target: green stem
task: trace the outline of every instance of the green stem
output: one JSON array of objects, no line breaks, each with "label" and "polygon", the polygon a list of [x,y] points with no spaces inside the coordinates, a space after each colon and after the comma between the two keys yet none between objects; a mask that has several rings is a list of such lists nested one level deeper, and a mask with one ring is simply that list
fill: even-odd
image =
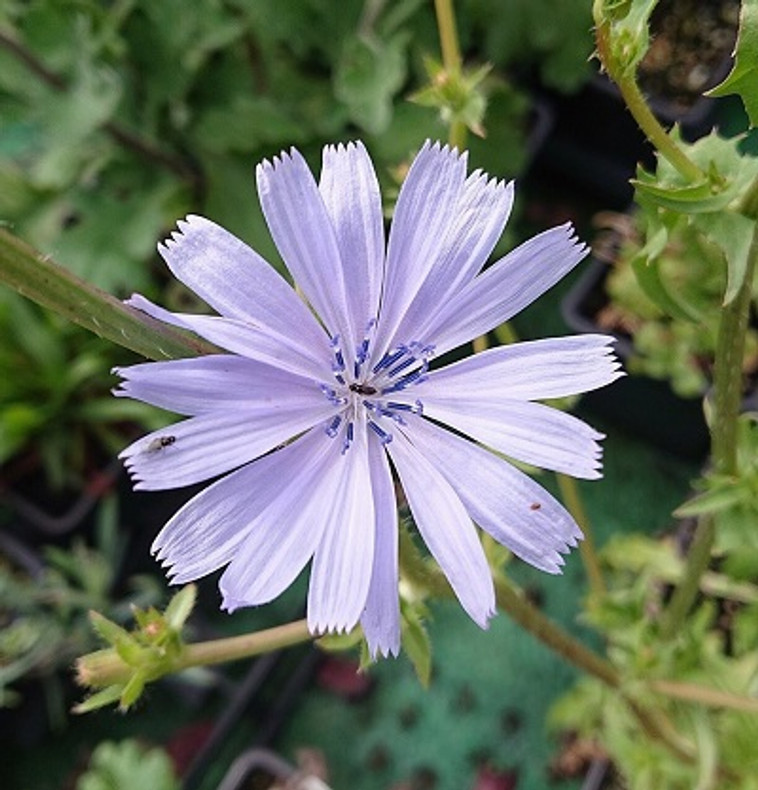
[{"label": "green stem", "polygon": [[591,524],[585,510],[576,480],[568,475],[558,473],[556,475],[564,504],[584,534],[584,538],[579,545],[580,553],[589,582],[591,592],[595,598],[602,597],[606,591],[606,587],[595,546]]},{"label": "green stem", "polygon": [[689,182],[704,181],[705,175],[695,163],[691,161],[659,122],[648,105],[636,81],[636,75],[622,64],[617,63],[612,55],[611,40],[612,33],[610,23],[603,18],[596,2],[595,7],[596,37],[597,53],[605,70],[618,86],[626,105],[640,128],[660,154],[666,158]]},{"label": "green stem", "polygon": [[135,309],[127,306],[111,295],[87,283],[4,229],[0,228],[0,282],[9,286],[23,296],[106,339],[151,359],[163,360],[217,352],[215,347],[191,334],[160,322]]},{"label": "green stem", "polygon": [[[253,657],[305,642],[312,638],[305,620],[295,622],[265,630],[233,637],[189,644],[185,645],[175,660],[161,668],[161,675],[178,672],[195,667],[214,665]],[[76,661],[76,681],[82,686],[90,688],[103,688],[128,682],[134,673],[134,668],[125,662],[114,649],[110,648],[83,656]]]},{"label": "green stem", "polygon": [[[435,0],[435,7],[443,64],[448,75],[459,76],[461,69],[462,61],[452,0]],[[465,123],[459,120],[451,121],[448,137],[449,145],[461,151],[465,149],[468,131]]]},{"label": "green stem", "polygon": [[[711,456],[714,472],[729,476],[737,474],[737,429],[743,389],[743,364],[746,333],[752,296],[752,286],[758,252],[758,227],[754,233],[744,281],[734,300],[722,310],[717,341],[714,374],[713,417],[711,423]],[[661,634],[664,639],[673,639],[698,595],[703,574],[707,571],[715,538],[715,522],[709,514],[699,519],[693,543],[688,554],[681,581],[675,590],[661,621]]]},{"label": "green stem", "polygon": [[462,60],[461,58],[452,0],[435,0],[435,9],[440,40],[443,64],[448,72],[455,73],[460,70]]}]

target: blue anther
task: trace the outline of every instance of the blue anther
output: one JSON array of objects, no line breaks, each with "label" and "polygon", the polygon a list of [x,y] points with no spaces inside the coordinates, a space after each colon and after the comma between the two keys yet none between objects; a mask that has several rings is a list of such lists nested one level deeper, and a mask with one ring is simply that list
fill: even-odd
[{"label": "blue anther", "polygon": [[342,419],[339,415],[334,417],[330,423],[325,429],[325,433],[331,438],[335,438],[342,420]]},{"label": "blue anther", "polygon": [[407,349],[405,347],[401,347],[392,353],[387,352],[382,358],[374,367],[372,371],[374,374],[392,365],[407,353]]},{"label": "blue anther", "polygon": [[387,402],[386,406],[388,410],[399,411],[406,411],[415,414],[423,414],[423,405],[420,400],[416,400],[414,404],[401,403],[395,402]]},{"label": "blue anther", "polygon": [[384,395],[400,391],[406,388],[410,385],[420,383],[426,380],[427,365],[425,362],[420,368],[407,375],[388,387],[382,389],[380,394]]},{"label": "blue anther", "polygon": [[379,438],[382,444],[387,444],[392,441],[392,435],[386,432],[380,427],[374,421],[369,419],[368,421],[368,425],[374,432]]},{"label": "blue anther", "polygon": [[417,361],[417,357],[411,355],[389,371],[389,376],[393,377],[403,370],[407,368],[415,362]]},{"label": "blue anther", "polygon": [[354,432],[353,421],[347,423],[346,429],[346,433],[341,451],[341,454],[345,454],[349,449],[354,437]]}]

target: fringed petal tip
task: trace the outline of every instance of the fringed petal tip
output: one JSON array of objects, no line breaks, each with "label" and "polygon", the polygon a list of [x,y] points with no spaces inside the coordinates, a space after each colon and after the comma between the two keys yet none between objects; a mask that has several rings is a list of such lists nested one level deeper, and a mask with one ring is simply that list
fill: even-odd
[{"label": "fringed petal tip", "polygon": [[342,619],[334,618],[330,621],[317,621],[308,613],[308,628],[312,635],[317,637],[329,634],[346,634],[354,629],[358,621],[356,617],[352,622]]},{"label": "fringed petal tip", "polygon": [[257,181],[260,189],[261,182],[282,168],[297,165],[307,167],[305,160],[296,148],[293,146],[268,159],[264,159],[256,166],[255,171]]}]

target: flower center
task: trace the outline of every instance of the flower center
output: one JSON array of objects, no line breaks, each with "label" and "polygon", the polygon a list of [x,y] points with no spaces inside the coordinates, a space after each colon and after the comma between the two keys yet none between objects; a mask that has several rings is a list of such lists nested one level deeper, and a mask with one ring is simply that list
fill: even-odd
[{"label": "flower center", "polygon": [[[368,326],[363,340],[351,356],[342,348],[339,336],[332,337],[331,344],[333,356],[331,364],[335,382],[319,384],[322,393],[339,410],[324,427],[326,435],[332,439],[342,436],[343,454],[349,449],[354,437],[354,424],[357,419],[365,419],[368,426],[385,445],[392,441],[392,423],[399,426],[405,425],[404,413],[423,414],[423,405],[420,399],[411,400],[405,391],[425,380],[434,347],[415,342],[396,346],[369,369],[369,354],[374,325],[373,320]],[[394,394],[394,400],[384,397]]]}]

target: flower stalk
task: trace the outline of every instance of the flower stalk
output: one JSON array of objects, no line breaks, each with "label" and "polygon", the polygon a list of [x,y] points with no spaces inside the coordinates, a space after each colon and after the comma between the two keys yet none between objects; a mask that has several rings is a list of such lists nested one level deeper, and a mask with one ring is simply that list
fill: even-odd
[{"label": "flower stalk", "polygon": [[[744,357],[745,341],[752,295],[752,286],[758,252],[758,230],[753,237],[744,281],[735,299],[722,310],[717,343],[714,373],[713,417],[711,423],[711,457],[714,470],[720,474],[729,476],[737,474],[737,425],[743,388],[742,361]],[[688,554],[681,582],[675,590],[661,622],[661,633],[664,640],[673,638],[697,597],[703,574],[707,571],[715,538],[715,522],[711,515],[705,514],[699,519],[693,542]]]},{"label": "flower stalk", "polygon": [[[237,636],[183,645],[177,655],[160,667],[160,674],[152,673],[150,680],[154,680],[164,675],[177,673],[192,668],[215,665],[254,657],[299,644],[312,639],[305,620],[300,620],[291,623],[260,631]],[[125,661],[116,648],[108,648],[82,656],[76,662],[76,681],[82,686],[95,689],[127,683],[134,673],[134,667]]]},{"label": "flower stalk", "polygon": [[211,353],[218,350],[211,344],[186,332],[167,325],[123,303],[114,297],[81,279],[3,228],[0,228],[0,281],[23,296],[106,339],[150,359],[158,360],[173,359]]}]

